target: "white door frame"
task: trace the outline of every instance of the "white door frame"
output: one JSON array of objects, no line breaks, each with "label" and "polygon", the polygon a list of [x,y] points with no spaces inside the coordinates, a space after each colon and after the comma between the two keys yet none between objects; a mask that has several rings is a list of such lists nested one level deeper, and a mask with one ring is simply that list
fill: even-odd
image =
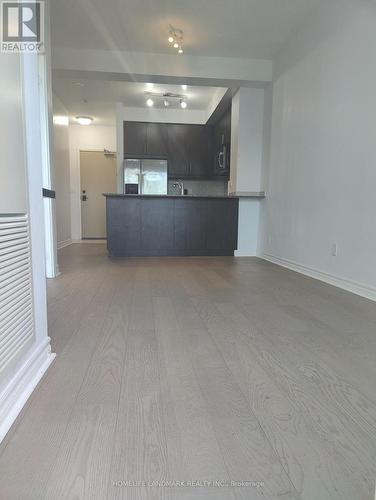
[{"label": "white door frame", "polygon": [[[52,116],[51,87],[48,69],[47,55],[40,55],[39,60],[40,117],[42,150],[42,169],[43,187],[50,190],[54,191],[54,173],[53,152],[53,133]],[[46,278],[55,278],[60,274],[58,265],[57,252],[56,219],[56,202],[54,198],[50,198],[45,197],[43,200],[45,231]]]}]

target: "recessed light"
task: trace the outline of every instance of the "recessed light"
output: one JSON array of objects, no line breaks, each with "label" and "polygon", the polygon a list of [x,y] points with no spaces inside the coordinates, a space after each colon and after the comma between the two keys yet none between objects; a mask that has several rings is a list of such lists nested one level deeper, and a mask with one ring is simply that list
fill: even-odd
[{"label": "recessed light", "polygon": [[53,123],[57,125],[69,125],[69,118],[68,116],[60,115],[55,115],[57,116],[53,116]]},{"label": "recessed light", "polygon": [[93,118],[92,117],[84,116],[77,116],[76,119],[80,125],[89,125],[93,122]]},{"label": "recessed light", "polygon": [[149,89],[153,89],[154,87],[154,83],[146,83],[146,87]]},{"label": "recessed light", "polygon": [[164,106],[167,107],[169,106],[169,102],[166,98],[164,101]]},{"label": "recessed light", "polygon": [[146,103],[148,107],[152,107],[154,105],[154,101],[150,98],[148,98],[146,102]]},{"label": "recessed light", "polygon": [[187,89],[187,85],[181,85],[181,87],[185,92]]},{"label": "recessed light", "polygon": [[183,99],[180,103],[182,109],[186,109],[187,107],[187,102],[184,100]]}]

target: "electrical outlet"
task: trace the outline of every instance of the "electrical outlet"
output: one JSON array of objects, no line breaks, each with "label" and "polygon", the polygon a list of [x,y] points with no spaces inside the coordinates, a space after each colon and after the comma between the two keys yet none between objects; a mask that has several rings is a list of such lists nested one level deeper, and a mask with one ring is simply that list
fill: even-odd
[{"label": "electrical outlet", "polygon": [[332,255],[333,257],[337,257],[338,253],[338,244],[336,243],[335,242],[332,246]]}]

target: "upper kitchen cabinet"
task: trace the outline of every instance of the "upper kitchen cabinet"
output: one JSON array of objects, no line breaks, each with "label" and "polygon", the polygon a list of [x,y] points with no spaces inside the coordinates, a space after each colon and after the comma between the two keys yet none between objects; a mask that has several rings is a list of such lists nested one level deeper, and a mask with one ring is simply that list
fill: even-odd
[{"label": "upper kitchen cabinet", "polygon": [[180,124],[168,124],[167,128],[168,146],[168,174],[170,178],[185,177],[189,176],[189,167],[190,163],[189,158],[188,138],[190,125]]},{"label": "upper kitchen cabinet", "polygon": [[147,128],[147,124],[143,122],[124,122],[124,155],[129,157],[130,155],[141,156],[145,156],[147,153],[146,146]]},{"label": "upper kitchen cabinet", "polygon": [[212,175],[211,160],[211,150],[212,130],[210,126],[189,124],[168,124],[168,150],[169,172],[169,177],[174,178],[208,178]]},{"label": "upper kitchen cabinet", "polygon": [[208,178],[219,176],[229,176],[229,157],[226,164],[226,168],[220,168],[217,163],[223,161],[223,145],[227,144],[228,158],[231,130],[231,112],[227,115],[223,116],[217,124],[211,125],[132,122],[124,122],[124,156],[128,158],[132,157],[139,158],[166,158],[168,162],[168,174],[170,178]]},{"label": "upper kitchen cabinet", "polygon": [[138,157],[167,157],[167,124],[136,122],[124,122],[124,155],[128,157],[134,155]]},{"label": "upper kitchen cabinet", "polygon": [[193,177],[209,177],[212,175],[211,162],[212,129],[210,126],[200,125],[190,125],[189,132],[187,137],[189,156],[189,174]]},{"label": "upper kitchen cabinet", "polygon": [[167,124],[161,123],[147,123],[146,144],[147,155],[157,157],[168,157],[168,143],[167,128]]}]

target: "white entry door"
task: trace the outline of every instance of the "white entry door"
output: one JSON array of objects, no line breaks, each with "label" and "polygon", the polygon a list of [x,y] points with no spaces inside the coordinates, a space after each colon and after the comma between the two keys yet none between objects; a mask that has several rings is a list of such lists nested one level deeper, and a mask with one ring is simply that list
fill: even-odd
[{"label": "white entry door", "polygon": [[82,239],[102,239],[106,238],[106,200],[102,193],[112,193],[116,192],[116,159],[115,155],[106,155],[101,151],[80,151],[81,201]]}]

